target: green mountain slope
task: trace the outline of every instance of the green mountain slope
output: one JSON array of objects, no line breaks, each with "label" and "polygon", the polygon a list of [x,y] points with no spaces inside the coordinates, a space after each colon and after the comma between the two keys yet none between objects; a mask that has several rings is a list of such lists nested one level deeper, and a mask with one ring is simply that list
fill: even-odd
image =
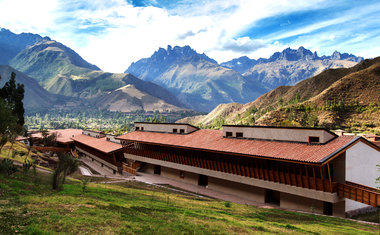
[{"label": "green mountain slope", "polygon": [[[21,52],[11,60],[10,64],[37,80],[42,86],[50,92],[56,94],[84,99],[95,104],[97,108],[114,107],[113,110],[126,110],[124,107],[116,108],[115,103],[125,107],[125,103],[132,103],[129,99],[125,100],[126,96],[118,96],[120,100],[115,100],[115,96],[111,99],[106,97],[117,89],[130,84],[140,91],[152,97],[149,101],[149,105],[145,104],[145,100],[132,100],[138,102],[130,107],[138,107],[136,110],[140,110],[143,107],[153,107],[159,110],[185,110],[177,107],[186,107],[177,98],[168,91],[160,86],[150,82],[143,81],[129,74],[117,74],[100,71],[98,67],[89,63],[84,60],[74,51],[60,43],[50,40],[44,40],[27,48]],[[96,104],[96,101],[103,102],[112,102],[115,104],[105,103]],[[155,105],[152,104],[153,100],[159,102]],[[127,109],[134,112],[135,110]]]},{"label": "green mountain slope", "polygon": [[63,76],[69,74],[74,76],[83,74],[93,70],[101,70],[96,66],[91,64],[82,59],[77,53],[62,44],[52,40],[44,40],[25,49],[15,56],[9,63],[14,68],[21,71],[38,80],[39,83],[44,86],[48,82],[58,76]]},{"label": "green mountain slope", "polygon": [[329,128],[343,128],[350,131],[371,132],[380,133],[380,56],[372,60],[366,60],[351,68],[341,69],[330,69],[325,71],[318,75],[300,82],[294,86],[281,86],[263,95],[254,101],[249,103],[231,108],[231,105],[221,105],[208,115],[194,119],[181,120],[190,122],[194,124],[216,127],[224,123],[237,124],[274,125],[297,126],[323,126]]},{"label": "green mountain slope", "polygon": [[0,65],[0,75],[2,79],[0,81],[0,88],[8,81],[10,77],[12,72],[16,73],[16,82],[24,84],[25,93],[23,102],[24,106],[27,111],[36,111],[44,109],[51,108],[56,105],[63,107],[65,106],[67,102],[76,102],[81,103],[76,100],[71,98],[53,94],[50,93],[40,86],[36,80],[26,75],[25,74],[14,69],[9,66]]}]

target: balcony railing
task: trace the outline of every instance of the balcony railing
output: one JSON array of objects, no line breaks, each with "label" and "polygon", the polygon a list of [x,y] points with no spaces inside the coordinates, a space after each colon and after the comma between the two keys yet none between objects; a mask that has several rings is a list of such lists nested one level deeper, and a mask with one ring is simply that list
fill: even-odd
[{"label": "balcony railing", "polygon": [[375,207],[380,206],[380,190],[362,185],[350,182],[346,182],[345,184],[340,183],[338,187],[338,196],[346,198],[366,204]]},{"label": "balcony railing", "polygon": [[328,192],[337,192],[337,188],[338,186],[336,182],[332,182],[326,179],[322,179],[314,176],[306,176],[302,174],[291,173],[290,169],[279,170],[267,169],[263,167],[256,167],[252,165],[241,164],[237,161],[231,161],[218,159],[206,158],[195,156],[185,156],[168,152],[148,150],[144,149],[124,148],[124,152],[131,154],[150,158],[165,161],[196,167],[232,174],[268,181],[305,188]]}]

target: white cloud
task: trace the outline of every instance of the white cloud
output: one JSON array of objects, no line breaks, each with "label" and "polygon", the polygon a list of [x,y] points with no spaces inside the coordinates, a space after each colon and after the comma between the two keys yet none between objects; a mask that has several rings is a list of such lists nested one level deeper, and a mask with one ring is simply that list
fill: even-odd
[{"label": "white cloud", "polygon": [[11,27],[10,30],[18,33],[25,32],[47,33],[50,28],[54,27],[51,20],[54,18],[54,13],[57,7],[57,1],[53,0],[35,0],[31,1],[23,0],[0,0],[0,26],[5,28],[7,27]]},{"label": "white cloud", "polygon": [[[76,51],[85,59],[106,71],[115,72],[122,72],[128,67],[130,63],[149,56],[160,47],[166,48],[167,45],[189,45],[200,53],[206,52],[209,56],[220,62],[244,55],[254,58],[270,56],[274,52],[289,46],[308,46],[319,49],[327,39],[333,42],[340,37],[339,33],[327,33],[316,40],[302,37],[287,45],[274,42],[283,38],[317,30],[332,24],[338,24],[354,16],[345,16],[307,26],[301,29],[273,35],[264,39],[246,37],[240,34],[256,24],[258,20],[282,14],[325,7],[331,1],[323,0],[314,1],[294,0],[274,0],[260,1],[256,0],[204,1],[183,0],[178,2],[175,8],[166,9],[151,6],[147,7],[134,7],[123,0],[27,0],[0,0],[0,26],[15,32],[31,32],[46,35],[70,47]],[[324,42],[322,37],[327,37]]]}]

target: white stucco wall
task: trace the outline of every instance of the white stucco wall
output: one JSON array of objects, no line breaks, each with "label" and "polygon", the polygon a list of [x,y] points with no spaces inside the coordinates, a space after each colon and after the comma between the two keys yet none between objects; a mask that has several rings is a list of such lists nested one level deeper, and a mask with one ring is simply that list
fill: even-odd
[{"label": "white stucco wall", "polygon": [[83,130],[82,133],[83,135],[87,135],[95,138],[101,138],[105,136],[105,135],[97,131],[85,130]]},{"label": "white stucco wall", "polygon": [[279,128],[257,127],[231,126],[223,126],[223,136],[226,136],[226,132],[232,132],[233,136],[231,137],[236,137],[236,132],[242,132],[244,138],[264,139],[269,140],[291,141],[304,142],[309,142],[309,136],[315,137],[319,137],[320,143],[324,143],[335,137],[334,135],[325,130],[321,129],[307,129],[285,128]]},{"label": "white stucco wall", "polygon": [[[377,164],[380,164],[380,152],[364,143],[359,141],[359,142],[350,148],[346,152],[346,172],[345,177],[347,181],[375,188],[380,187],[380,185],[376,183],[376,178],[380,176],[380,171],[378,171]],[[367,207],[368,205],[347,199],[346,200],[346,211],[358,209],[363,207]]]},{"label": "white stucco wall", "polygon": [[120,144],[122,142],[118,139],[116,139],[114,138],[118,136],[110,135],[111,134],[106,134],[106,137],[110,139],[108,140],[107,138],[107,141],[109,141]]},{"label": "white stucco wall", "polygon": [[138,127],[139,127],[140,131],[142,126],[144,129],[144,131],[161,132],[173,133],[173,129],[177,129],[177,133],[180,133],[180,129],[182,129],[184,130],[184,134],[190,133],[191,132],[197,130],[195,127],[185,124],[169,124],[151,123],[135,123],[135,128]]}]

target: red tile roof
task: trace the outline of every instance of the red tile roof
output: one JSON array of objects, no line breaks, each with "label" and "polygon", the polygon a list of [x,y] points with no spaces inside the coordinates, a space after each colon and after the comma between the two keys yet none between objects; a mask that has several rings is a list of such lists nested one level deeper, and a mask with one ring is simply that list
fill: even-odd
[{"label": "red tile roof", "polygon": [[[83,134],[81,129],[60,129],[58,130],[51,130],[47,133],[49,133],[49,135],[54,133],[57,137],[57,142],[64,143],[64,144],[69,143],[70,143],[74,140],[70,139],[75,136]],[[32,134],[32,137],[37,138],[42,138],[42,136],[41,132],[36,133]]]},{"label": "red tile roof", "polygon": [[89,147],[96,149],[105,153],[110,153],[118,150],[122,150],[122,146],[123,145],[112,142],[106,140],[106,137],[100,138],[91,137],[86,135],[80,135],[73,137],[72,140],[76,141]]},{"label": "red tile roof", "polygon": [[199,130],[190,134],[184,135],[151,132],[137,131],[132,132],[119,137],[118,139],[164,145],[181,147],[195,149],[202,149],[212,151],[247,155],[288,160],[315,163],[323,162],[326,158],[331,156],[338,151],[348,145],[354,142],[358,139],[357,137],[345,136],[338,137],[326,144],[322,145],[311,145],[303,143],[295,143],[274,141],[256,140],[245,139],[227,138],[222,138],[222,131],[216,130]]}]

